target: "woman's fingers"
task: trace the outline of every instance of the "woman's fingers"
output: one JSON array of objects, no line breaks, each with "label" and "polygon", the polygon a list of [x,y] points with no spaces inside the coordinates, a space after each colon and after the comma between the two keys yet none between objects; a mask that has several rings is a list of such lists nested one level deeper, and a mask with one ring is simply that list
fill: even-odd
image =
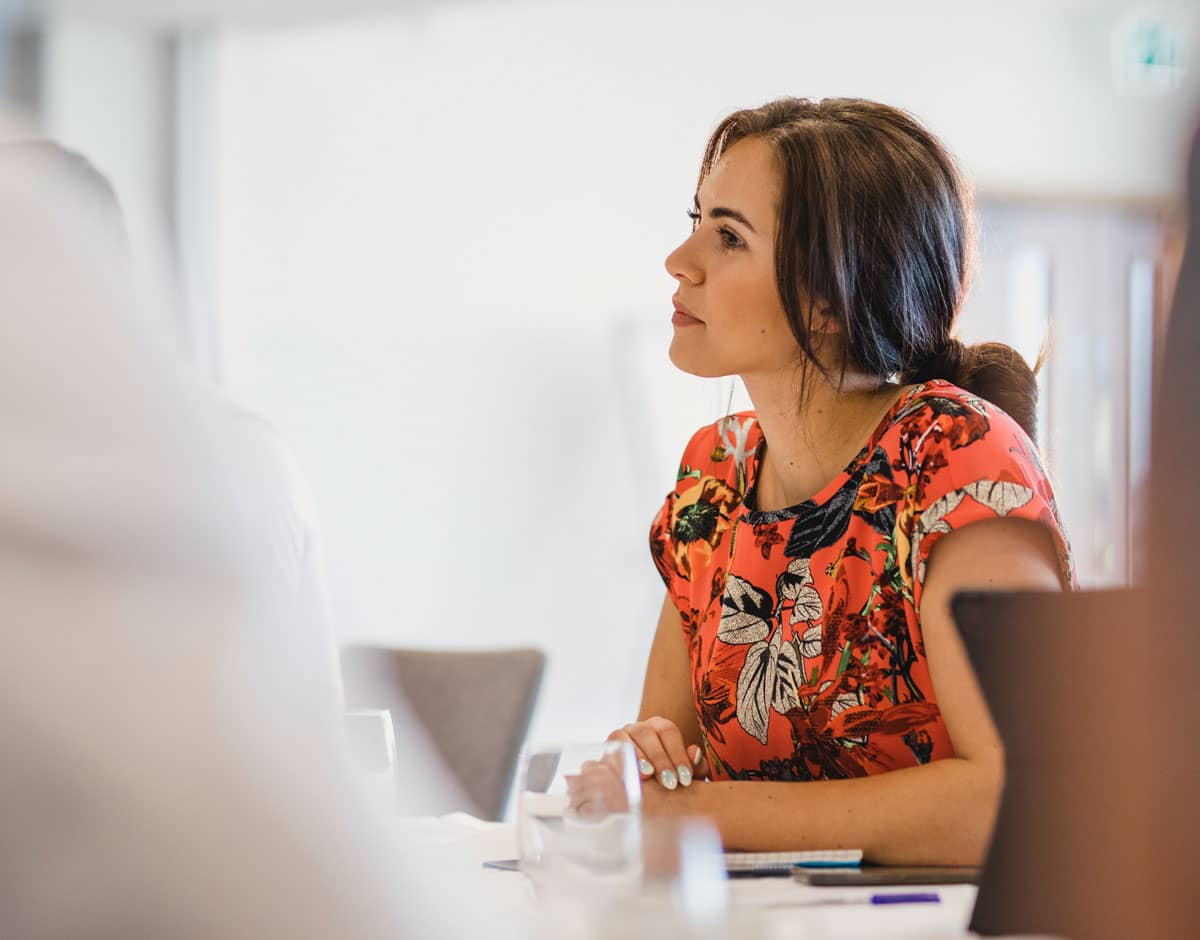
[{"label": "woman's fingers", "polygon": [[[650,773],[646,776],[654,776],[666,789],[674,789],[678,782],[673,776],[665,778],[662,775],[664,771],[672,768],[672,763],[656,731],[643,722],[627,725],[625,729],[639,752],[650,766]],[[647,766],[639,760],[639,771],[645,772]]]},{"label": "woman's fingers", "polygon": [[610,813],[626,812],[630,809],[629,796],[625,788],[624,775],[604,761],[586,761],[577,775],[564,775],[568,793],[569,805],[578,812],[585,815],[604,815]]},{"label": "woman's fingers", "polygon": [[682,786],[690,786],[694,777],[694,766],[679,728],[673,721],[658,716],[647,720],[647,724],[656,730],[671,765],[665,768],[656,764],[659,782],[669,789],[674,789],[664,779],[664,770],[669,771]]},{"label": "woman's fingers", "polygon": [[653,717],[642,721],[629,724],[609,735],[609,741],[628,741],[633,744],[642,780],[653,777],[666,789],[673,790],[680,786],[689,786],[694,779],[707,779],[712,772],[702,748],[695,745],[688,747],[675,723],[663,717]]},{"label": "woman's fingers", "polygon": [[[690,786],[694,776],[694,769],[681,734],[677,726],[668,719],[656,717],[628,725],[624,729],[645,759],[652,767],[655,778],[666,789],[673,790],[678,786]],[[646,771],[646,766],[639,766],[639,770]]]},{"label": "woman's fingers", "polygon": [[[635,758],[638,764],[639,775],[643,781],[655,775],[654,765],[647,759],[623,727],[615,731],[608,736],[607,741],[627,741],[634,744]],[[624,726],[627,728],[632,726]]]}]

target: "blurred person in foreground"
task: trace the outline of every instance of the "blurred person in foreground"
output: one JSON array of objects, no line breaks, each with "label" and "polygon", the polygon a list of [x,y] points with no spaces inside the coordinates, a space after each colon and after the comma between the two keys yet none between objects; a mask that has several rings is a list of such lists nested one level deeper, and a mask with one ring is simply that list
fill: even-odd
[{"label": "blurred person in foreground", "polygon": [[1196,370],[1200,355],[1200,123],[1193,135],[1187,174],[1187,240],[1159,361],[1160,366],[1153,407],[1154,422],[1150,496],[1151,517],[1146,584],[1151,598],[1148,636],[1150,680],[1124,693],[1129,701],[1153,702],[1148,721],[1143,716],[1138,730],[1145,728],[1153,774],[1148,802],[1156,821],[1153,828],[1155,892],[1148,905],[1147,937],[1192,937],[1200,935],[1200,896],[1195,889],[1200,876],[1200,811],[1196,804],[1196,784],[1200,777],[1200,692],[1193,673],[1200,649],[1194,587],[1180,572],[1193,556],[1196,534],[1200,527],[1200,481],[1196,469],[1200,462],[1200,371]]},{"label": "blurred person in foreground", "polygon": [[[1068,545],[1036,446],[1034,373],[1015,351],[998,343],[966,348],[951,333],[967,286],[973,225],[969,192],[944,147],[911,116],[885,105],[854,99],[783,99],[726,117],[707,143],[695,196],[691,234],[665,261],[676,283],[670,359],[679,369],[701,376],[740,375],[755,407],[697,431],[681,459],[677,483],[652,524],[650,549],[668,590],[650,654],[639,718],[612,734],[636,745],[643,776],[645,813],[703,815],[714,819],[728,848],[759,851],[860,847],[871,861],[894,864],[979,864],[986,850],[1003,782],[1003,750],[953,624],[948,599],[962,588],[1061,589],[1075,584]],[[602,768],[572,781],[573,801],[582,811],[605,779]]]},{"label": "blurred person in foreground", "polygon": [[[286,706],[293,677],[264,651],[254,632],[286,610],[238,506],[226,498],[236,483],[219,454],[224,432],[207,390],[187,380],[159,335],[160,310],[149,316],[134,294],[121,253],[88,193],[59,162],[0,147],[0,356],[0,428],[5,446],[0,468],[0,685],[6,696],[0,724],[0,934],[16,938],[102,937],[327,938],[455,935],[480,929],[488,909],[450,903],[434,858],[402,858],[395,831],[360,808],[334,723],[315,725]],[[20,133],[4,123],[0,139]]]},{"label": "blurred person in foreground", "polygon": [[[270,579],[272,602],[285,607],[276,616],[260,619],[245,638],[258,640],[258,654],[275,660],[274,669],[254,677],[259,682],[271,681],[279,670],[287,669],[295,680],[274,690],[292,693],[287,707],[307,709],[315,720],[331,718],[340,708],[342,697],[336,647],[329,621],[311,499],[306,483],[284,439],[268,421],[214,389],[200,397],[201,404],[212,410],[213,453],[223,466],[225,512],[241,520],[247,549],[253,552],[258,573]],[[138,292],[136,269],[123,214],[113,184],[84,157],[49,140],[34,138],[3,143],[4,157],[10,167],[23,166],[40,175],[58,170],[74,187],[79,209],[94,221],[103,246],[114,262],[111,274],[115,279],[125,278],[131,297]],[[241,665],[253,669],[258,661],[241,661]]]}]

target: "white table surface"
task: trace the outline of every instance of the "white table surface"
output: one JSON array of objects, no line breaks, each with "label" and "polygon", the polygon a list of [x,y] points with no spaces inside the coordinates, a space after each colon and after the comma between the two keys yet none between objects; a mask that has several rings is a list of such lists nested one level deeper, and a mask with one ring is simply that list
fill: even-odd
[{"label": "white table surface", "polygon": [[[732,925],[725,937],[753,936],[757,940],[814,940],[818,938],[878,938],[885,935],[888,940],[958,938],[973,936],[966,932],[976,891],[970,884],[895,888],[818,888],[800,884],[787,877],[730,880]],[[442,817],[399,820],[398,825],[404,838],[438,850],[439,864],[453,866],[452,874],[464,900],[491,907],[509,925],[528,924],[531,936],[555,935],[556,926],[539,924],[539,905],[524,874],[482,868],[484,860],[516,857],[517,851],[515,825],[484,822],[462,813]],[[812,902],[829,899],[868,898],[873,893],[905,892],[928,891],[939,893],[941,903],[873,906],[868,904],[812,906]]]}]

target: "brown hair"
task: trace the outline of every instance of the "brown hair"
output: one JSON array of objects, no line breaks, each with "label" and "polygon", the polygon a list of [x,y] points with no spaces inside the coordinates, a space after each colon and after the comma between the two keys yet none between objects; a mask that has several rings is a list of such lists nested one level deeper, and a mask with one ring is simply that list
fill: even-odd
[{"label": "brown hair", "polygon": [[966,347],[950,334],[966,290],[974,239],[974,215],[971,195],[949,153],[914,117],[898,109],[866,100],[780,98],[757,108],[738,111],[723,120],[708,141],[700,173],[701,184],[728,147],[751,136],[771,143],[780,171],[779,225],[775,248],[778,291],[792,331],[807,359],[829,375],[814,353],[807,327],[813,303],[838,322],[846,344],[848,363],[883,380],[897,375],[904,383],[943,378],[1001,407],[1036,439],[1037,386],[1034,371],[1013,348],[997,342]]}]

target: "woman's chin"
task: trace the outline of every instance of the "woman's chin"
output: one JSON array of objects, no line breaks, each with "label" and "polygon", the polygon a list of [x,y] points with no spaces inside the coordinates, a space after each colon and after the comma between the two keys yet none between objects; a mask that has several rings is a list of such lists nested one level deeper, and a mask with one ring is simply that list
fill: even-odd
[{"label": "woman's chin", "polygon": [[702,378],[717,378],[732,374],[727,370],[721,369],[717,364],[680,347],[683,345],[677,339],[672,341],[668,353],[669,358],[673,365],[681,371]]}]

